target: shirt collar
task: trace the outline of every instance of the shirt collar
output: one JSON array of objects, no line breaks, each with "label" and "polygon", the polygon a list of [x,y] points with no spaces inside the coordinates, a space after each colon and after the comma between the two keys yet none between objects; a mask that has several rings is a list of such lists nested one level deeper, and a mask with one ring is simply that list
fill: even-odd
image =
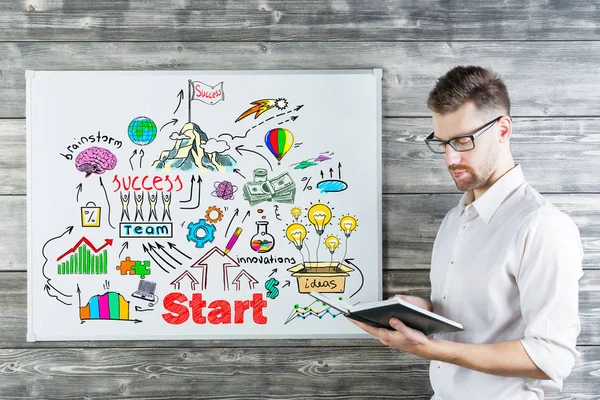
[{"label": "shirt collar", "polygon": [[473,206],[481,218],[488,224],[492,217],[502,203],[508,196],[511,193],[525,182],[524,176],[520,165],[516,165],[499,179],[479,198],[472,203],[473,191],[468,191],[464,193],[459,203],[460,212],[461,216],[464,213],[468,203]]}]

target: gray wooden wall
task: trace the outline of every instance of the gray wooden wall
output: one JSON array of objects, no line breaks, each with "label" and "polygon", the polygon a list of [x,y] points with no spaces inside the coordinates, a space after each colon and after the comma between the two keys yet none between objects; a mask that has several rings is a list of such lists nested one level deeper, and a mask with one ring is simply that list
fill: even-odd
[{"label": "gray wooden wall", "polygon": [[592,2],[528,0],[484,3],[474,0],[453,3],[445,0],[394,1],[390,0],[201,0],[155,1],[71,0],[0,0],[0,398],[107,399],[225,398],[230,399],[370,398],[429,399],[428,362],[387,348],[372,339],[347,341],[337,340],[26,343],[26,238],[25,69],[120,70],[383,68],[383,174],[384,296],[399,292],[429,296],[428,270],[434,235],[446,211],[460,198],[441,160],[426,149],[423,140],[432,127],[425,99],[436,78],[457,64],[477,64],[490,67],[504,76],[512,98],[514,122],[513,151],[531,184],[572,217],[579,226],[585,251],[585,274],[581,281],[580,310],[583,327],[579,340],[581,358],[556,399],[600,399],[600,7]]}]

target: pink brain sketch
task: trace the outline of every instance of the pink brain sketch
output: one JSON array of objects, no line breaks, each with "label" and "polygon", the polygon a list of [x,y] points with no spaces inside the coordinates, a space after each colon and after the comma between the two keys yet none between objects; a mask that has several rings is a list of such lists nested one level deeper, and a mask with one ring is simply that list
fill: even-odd
[{"label": "pink brain sketch", "polygon": [[93,173],[98,174],[102,174],[107,170],[113,170],[117,163],[117,159],[115,155],[106,149],[98,147],[91,147],[78,154],[75,161],[76,167],[78,170],[86,173],[86,178],[90,176]]}]

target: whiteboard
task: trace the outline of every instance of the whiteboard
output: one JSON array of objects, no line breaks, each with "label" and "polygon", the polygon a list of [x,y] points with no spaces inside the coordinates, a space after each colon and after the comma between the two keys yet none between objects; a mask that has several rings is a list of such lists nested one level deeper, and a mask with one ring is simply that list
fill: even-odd
[{"label": "whiteboard", "polygon": [[312,289],[354,303],[380,300],[382,292],[381,197],[381,69],[325,71],[27,71],[28,279],[28,341],[73,340],[129,340],[305,338],[365,337],[363,333],[334,310],[308,296]]}]

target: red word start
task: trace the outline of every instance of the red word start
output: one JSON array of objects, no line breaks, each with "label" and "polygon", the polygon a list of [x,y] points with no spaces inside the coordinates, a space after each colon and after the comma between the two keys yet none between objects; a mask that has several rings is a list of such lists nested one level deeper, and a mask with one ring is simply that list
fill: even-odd
[{"label": "red word start", "polygon": [[117,185],[113,192],[116,192],[122,190],[127,191],[131,190],[138,191],[160,191],[169,192],[173,191],[177,192],[183,189],[183,184],[179,175],[178,175],[172,180],[169,175],[164,176],[127,176],[120,177],[116,174],[111,182]]},{"label": "red word start", "polygon": [[[191,310],[192,320],[197,324],[204,324],[208,321],[211,324],[232,324],[232,306],[230,302],[226,300],[214,300],[208,306],[208,314],[204,316],[204,310],[207,305],[207,301],[203,300],[202,293],[194,293],[191,300],[188,301],[188,297],[181,293],[174,292],[169,294],[164,298],[163,303],[165,309],[167,313],[162,314],[163,319],[168,323],[176,325],[184,323],[189,319],[190,313],[188,305]],[[254,323],[262,325],[267,323],[267,317],[263,315],[263,309],[267,307],[267,303],[263,298],[261,293],[255,293],[252,300],[235,300],[233,303],[233,323],[238,324],[244,324],[245,320],[245,312],[252,307],[252,318]]]}]

